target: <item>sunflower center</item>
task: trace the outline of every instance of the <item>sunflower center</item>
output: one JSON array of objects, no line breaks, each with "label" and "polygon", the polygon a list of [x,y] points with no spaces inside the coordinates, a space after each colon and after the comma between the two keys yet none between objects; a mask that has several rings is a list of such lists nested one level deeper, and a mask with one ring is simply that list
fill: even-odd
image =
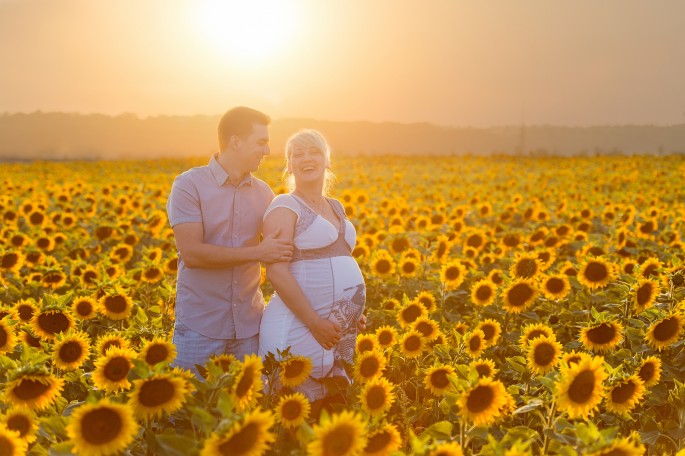
[{"label": "sunflower center", "polygon": [[414,336],[409,336],[405,341],[404,345],[406,350],[410,352],[412,352],[420,349],[421,347],[421,341],[420,337],[413,335]]},{"label": "sunflower center", "polygon": [[409,241],[405,238],[401,237],[393,240],[392,245],[393,250],[398,253],[400,253],[407,249],[409,246]]},{"label": "sunflower center", "polygon": [[172,399],[176,391],[174,386],[168,379],[152,379],[143,383],[140,389],[139,398],[140,403],[145,407],[152,408],[166,404]]},{"label": "sunflower center", "polygon": [[[28,417],[24,415],[15,415],[10,417],[7,421],[7,429],[13,430],[19,432],[21,438],[27,434],[31,427],[31,423]],[[0,454],[6,454],[2,453],[0,450]]]},{"label": "sunflower center", "polygon": [[492,296],[492,290],[489,286],[483,285],[478,288],[476,292],[476,296],[479,300],[484,301],[488,299]]},{"label": "sunflower center", "polygon": [[483,242],[482,236],[475,234],[470,236],[467,239],[467,245],[471,247],[477,248],[481,246]]},{"label": "sunflower center", "polygon": [[477,364],[475,368],[480,377],[489,377],[491,374],[491,369],[489,365],[485,364]]},{"label": "sunflower center", "polygon": [[8,253],[2,256],[1,265],[0,267],[4,269],[9,269],[14,267],[18,262],[19,258],[18,254],[14,253]]},{"label": "sunflower center", "polygon": [[59,351],[59,357],[63,362],[68,363],[72,363],[77,361],[82,358],[83,352],[83,348],[78,341],[70,341],[64,344],[63,344]]},{"label": "sunflower center", "polygon": [[489,408],[494,400],[494,393],[492,388],[488,386],[479,385],[470,392],[466,403],[467,409],[472,413],[479,413]]},{"label": "sunflower center", "polygon": [[606,344],[610,342],[615,338],[616,334],[616,330],[613,325],[606,323],[602,323],[595,327],[594,327],[587,331],[587,336],[590,341],[595,344]]},{"label": "sunflower center", "polygon": [[49,334],[54,334],[65,331],[69,328],[70,324],[69,318],[61,312],[54,313],[43,313],[38,316],[38,324],[43,331]]},{"label": "sunflower center", "polygon": [[486,340],[491,340],[495,335],[496,331],[494,326],[489,324],[485,324],[480,327],[480,328],[483,332]]},{"label": "sunflower center", "polygon": [[150,268],[145,271],[145,277],[149,279],[154,279],[160,276],[161,272],[158,268],[154,267]]},{"label": "sunflower center", "polygon": [[433,387],[440,389],[446,388],[449,384],[448,376],[448,372],[444,369],[439,369],[432,373],[430,378],[430,382]]},{"label": "sunflower center", "polygon": [[150,365],[154,365],[167,359],[169,355],[169,351],[164,344],[152,344],[148,349],[145,358],[146,363]]},{"label": "sunflower center", "polygon": [[385,274],[389,273],[391,269],[391,265],[389,261],[385,259],[380,259],[376,264],[376,269],[379,273],[384,274]]},{"label": "sunflower center", "polygon": [[378,372],[380,366],[378,360],[374,357],[369,357],[362,360],[359,371],[362,376],[366,378],[373,376]]},{"label": "sunflower center", "polygon": [[528,278],[533,276],[537,270],[537,264],[535,259],[528,258],[524,258],[517,262],[515,269],[515,275],[519,277]]},{"label": "sunflower center", "polygon": [[538,329],[531,331],[527,336],[527,340],[530,341],[531,341],[538,337],[547,335],[545,331],[539,330]]},{"label": "sunflower center", "polygon": [[403,272],[408,273],[412,273],[414,272],[416,268],[414,263],[412,263],[414,262],[410,260],[403,263],[402,268]]},{"label": "sunflower center", "polygon": [[454,281],[458,279],[461,275],[461,270],[457,267],[448,267],[445,272],[445,276],[448,281]]},{"label": "sunflower center", "polygon": [[378,334],[378,341],[383,345],[389,345],[392,341],[392,333],[388,331],[382,331],[382,332]]},{"label": "sunflower center", "polygon": [[123,424],[121,417],[116,411],[109,408],[102,407],[86,413],[81,421],[81,427],[82,437],[91,444],[96,445],[103,445],[113,440],[119,435],[122,430]]},{"label": "sunflower center", "polygon": [[514,286],[510,291],[508,295],[510,304],[515,307],[521,307],[525,306],[528,302],[534,295],[534,291],[529,285],[524,283],[521,283]]},{"label": "sunflower center", "polygon": [[549,279],[546,283],[546,287],[549,292],[554,294],[562,292],[564,289],[564,282],[562,279],[555,277]]},{"label": "sunflower center", "polygon": [[9,335],[7,331],[4,326],[0,325],[0,348],[5,346],[9,339]]},{"label": "sunflower center", "polygon": [[481,345],[481,341],[480,337],[476,336],[473,336],[469,341],[469,347],[472,352],[478,351],[480,349]]},{"label": "sunflower center", "polygon": [[590,262],[587,267],[585,272],[585,276],[589,282],[600,282],[604,280],[608,277],[609,273],[607,266],[605,264],[597,262]]},{"label": "sunflower center", "polygon": [[568,396],[574,403],[582,404],[588,401],[592,396],[595,389],[595,376],[593,372],[588,370],[584,370],[575,377],[568,389]]},{"label": "sunflower center", "polygon": [[35,311],[35,310],[32,306],[28,305],[23,305],[19,306],[18,311],[19,316],[22,321],[27,321],[31,319]]},{"label": "sunflower center", "polygon": [[581,358],[580,356],[575,355],[570,357],[569,357],[566,362],[567,362],[567,365],[570,366],[573,364],[577,364],[580,362]]},{"label": "sunflower center", "polygon": [[284,374],[284,378],[296,378],[301,375],[304,370],[305,364],[302,360],[292,360],[285,365]]},{"label": "sunflower center", "polygon": [[549,365],[554,359],[556,352],[554,348],[551,344],[543,343],[538,345],[535,349],[534,354],[534,360],[536,365],[545,367]]},{"label": "sunflower center", "polygon": [[361,340],[358,346],[358,351],[360,352],[364,352],[372,350],[374,347],[373,341],[369,339],[365,339]]},{"label": "sunflower center", "polygon": [[414,321],[421,315],[421,310],[417,307],[419,306],[411,305],[407,306],[402,312],[402,316],[405,321],[410,323]]},{"label": "sunflower center", "polygon": [[339,455],[346,455],[351,448],[355,440],[355,433],[354,428],[348,425],[339,425],[323,438],[323,454],[332,456]]},{"label": "sunflower center", "polygon": [[640,369],[638,374],[641,379],[644,383],[647,383],[653,379],[656,371],[655,364],[651,362],[646,362]]},{"label": "sunflower center", "polygon": [[283,418],[287,420],[294,420],[300,417],[302,412],[302,406],[300,402],[296,400],[287,400],[283,405],[281,410]]},{"label": "sunflower center", "polygon": [[377,385],[370,388],[366,396],[368,406],[371,410],[375,410],[381,407],[385,404],[386,400],[386,393],[384,387]]},{"label": "sunflower center", "polygon": [[127,377],[131,367],[130,362],[127,358],[122,356],[113,358],[107,363],[104,369],[104,376],[109,380],[114,382],[119,381]]},{"label": "sunflower center", "polygon": [[632,380],[630,380],[621,384],[612,389],[611,393],[611,397],[613,402],[618,404],[622,404],[628,401],[632,398],[634,393],[636,389],[636,386]]},{"label": "sunflower center", "polygon": [[254,377],[254,373],[251,367],[245,368],[245,370],[240,380],[237,385],[236,390],[236,395],[240,398],[244,397],[250,390],[253,384]]},{"label": "sunflower center", "polygon": [[43,277],[43,282],[47,284],[56,284],[62,281],[64,279],[63,278],[62,274],[56,271],[46,273]]},{"label": "sunflower center", "polygon": [[113,296],[109,296],[105,298],[104,303],[105,308],[109,311],[113,313],[121,313],[125,311],[127,307],[127,301],[123,296],[119,295],[115,295]]},{"label": "sunflower center", "polygon": [[390,433],[386,431],[382,431],[376,433],[368,439],[367,444],[365,448],[365,452],[371,454],[379,452],[385,448],[390,444],[392,437]]},{"label": "sunflower center", "polygon": [[441,241],[436,252],[436,256],[439,258],[441,258],[446,252],[447,248],[447,244]]},{"label": "sunflower center", "polygon": [[416,327],[417,330],[422,333],[424,337],[429,337],[433,332],[433,327],[430,323],[423,321],[421,321]]},{"label": "sunflower center", "polygon": [[81,316],[86,316],[90,315],[93,311],[93,307],[91,303],[87,301],[81,301],[76,304],[76,312]]},{"label": "sunflower center", "polygon": [[647,305],[651,299],[653,292],[653,285],[650,283],[645,283],[637,290],[636,297],[637,302],[639,306],[643,307]]},{"label": "sunflower center", "polygon": [[45,383],[32,379],[22,379],[14,389],[13,394],[22,400],[31,400],[43,396],[51,387],[49,383]]},{"label": "sunflower center", "polygon": [[678,319],[671,317],[663,320],[656,324],[654,330],[653,334],[655,339],[661,342],[667,341],[678,333],[679,328]]}]

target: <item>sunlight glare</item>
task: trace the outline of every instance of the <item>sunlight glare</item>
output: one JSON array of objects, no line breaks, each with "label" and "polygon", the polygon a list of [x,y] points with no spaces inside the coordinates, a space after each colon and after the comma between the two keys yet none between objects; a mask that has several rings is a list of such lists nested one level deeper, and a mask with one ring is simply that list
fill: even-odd
[{"label": "sunlight glare", "polygon": [[198,16],[198,26],[214,48],[223,56],[232,56],[241,62],[252,62],[263,61],[274,56],[285,48],[292,37],[295,21],[291,2],[275,0],[206,0],[201,5]]}]

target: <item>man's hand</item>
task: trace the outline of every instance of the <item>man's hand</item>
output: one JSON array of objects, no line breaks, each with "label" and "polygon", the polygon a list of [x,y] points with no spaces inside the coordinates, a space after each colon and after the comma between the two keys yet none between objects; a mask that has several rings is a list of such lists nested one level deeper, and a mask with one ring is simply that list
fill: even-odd
[{"label": "man's hand", "polygon": [[360,317],[357,322],[357,332],[360,333],[364,332],[366,330],[366,326],[367,320],[366,316],[362,313]]},{"label": "man's hand", "polygon": [[273,233],[264,237],[261,242],[257,247],[257,258],[260,262],[267,263],[289,262],[291,260],[293,252],[293,245],[291,241],[277,238],[280,232],[280,229]]},{"label": "man's hand", "polygon": [[341,327],[336,323],[328,319],[319,317],[309,328],[317,342],[326,350],[330,350],[339,343],[342,332]]}]

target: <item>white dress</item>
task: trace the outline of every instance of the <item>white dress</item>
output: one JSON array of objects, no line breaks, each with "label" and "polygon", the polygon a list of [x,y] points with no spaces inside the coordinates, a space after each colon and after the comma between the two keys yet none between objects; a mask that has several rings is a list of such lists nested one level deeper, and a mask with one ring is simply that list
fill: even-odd
[{"label": "white dress", "polygon": [[[338,323],[343,331],[339,344],[331,350],[325,350],[316,340],[310,331],[294,314],[275,292],[271,298],[262,317],[260,331],[259,355],[263,357],[269,352],[276,353],[289,347],[292,354],[311,358],[313,366],[311,377],[317,378],[330,377],[343,377],[349,379],[345,372],[345,363],[352,364],[356,340],[356,325],[365,305],[365,286],[363,277],[356,261],[350,254],[356,242],[356,232],[351,222],[346,219],[343,206],[337,200],[329,199],[340,222],[340,229],[336,229],[329,221],[314,212],[304,201],[292,194],[285,194],[275,197],[264,216],[277,207],[286,207],[297,215],[294,237],[294,252],[289,269],[315,311],[321,316]],[[326,393],[326,386],[309,378],[301,387],[295,388],[314,400],[322,398]]]}]

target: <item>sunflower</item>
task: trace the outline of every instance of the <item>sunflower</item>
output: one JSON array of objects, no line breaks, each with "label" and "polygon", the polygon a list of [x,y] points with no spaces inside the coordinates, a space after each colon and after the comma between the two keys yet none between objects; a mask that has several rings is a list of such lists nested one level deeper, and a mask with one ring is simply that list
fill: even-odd
[{"label": "sunflower", "polygon": [[369,351],[377,348],[377,342],[376,338],[374,334],[358,334],[356,339],[355,348],[356,352],[360,352]]},{"label": "sunflower", "polygon": [[451,384],[448,377],[456,372],[453,366],[442,364],[431,367],[427,370],[423,382],[426,388],[435,396],[441,396],[452,388]]},{"label": "sunflower", "polygon": [[587,326],[581,330],[580,336],[580,340],[584,347],[589,350],[600,353],[606,352],[617,346],[622,342],[623,338],[622,332],[623,328],[622,324],[616,320],[610,320],[605,322],[601,322]]},{"label": "sunflower", "polygon": [[352,251],[351,253],[353,257],[359,261],[368,258],[370,254],[370,248],[366,245],[363,243],[359,242]]},{"label": "sunflower", "polygon": [[130,397],[130,402],[136,416],[141,419],[151,419],[156,417],[160,417],[165,413],[172,413],[180,408],[185,401],[188,390],[184,379],[171,374],[156,374],[148,378],[137,379],[133,381],[134,387]]},{"label": "sunflower", "polygon": [[503,306],[508,312],[517,313],[523,312],[525,310],[534,302],[538,294],[538,290],[535,286],[532,280],[519,278],[513,280],[506,289],[502,292],[503,302]]},{"label": "sunflower", "polygon": [[136,357],[136,353],[127,348],[112,347],[95,362],[92,378],[96,388],[109,392],[116,392],[129,389],[131,385],[128,379],[128,375],[133,367],[132,359]]},{"label": "sunflower", "polygon": [[370,266],[372,274],[377,277],[383,279],[389,278],[395,273],[396,267],[394,259],[388,251],[381,249],[376,249],[370,260]]},{"label": "sunflower", "polygon": [[17,338],[12,325],[11,327],[5,320],[0,319],[0,353],[13,352],[17,342]]},{"label": "sunflower", "polygon": [[60,369],[68,371],[78,369],[88,358],[90,350],[90,335],[81,331],[70,331],[65,334],[58,335],[53,350],[53,363]]},{"label": "sunflower", "polygon": [[486,343],[486,347],[488,347],[496,345],[501,335],[502,331],[500,323],[495,320],[491,319],[486,319],[478,323],[477,329],[482,330],[484,335],[484,339]]},{"label": "sunflower", "polygon": [[61,310],[54,309],[50,310],[44,310],[33,316],[30,322],[30,326],[35,334],[43,339],[54,340],[57,334],[69,331],[74,325],[73,319],[65,312]]},{"label": "sunflower", "polygon": [[562,274],[556,274],[552,275],[545,275],[541,276],[540,284],[540,288],[543,293],[549,300],[556,301],[562,300],[567,296],[571,289],[569,281],[566,275]]},{"label": "sunflower", "polygon": [[561,359],[562,347],[560,343],[553,337],[540,336],[530,342],[528,353],[528,366],[535,375],[544,375],[549,372],[551,372]]},{"label": "sunflower", "polygon": [[133,247],[125,243],[120,243],[113,247],[109,255],[112,260],[121,263],[125,263],[133,257]]},{"label": "sunflower", "polygon": [[397,313],[397,320],[401,327],[405,328],[410,325],[420,317],[426,316],[429,314],[423,304],[415,300],[408,302],[399,309]]},{"label": "sunflower", "polygon": [[25,442],[30,443],[34,442],[37,438],[37,432],[39,428],[38,421],[34,413],[29,410],[17,407],[18,408],[12,408],[5,412],[0,421],[8,430],[18,433],[19,438]]},{"label": "sunflower", "polygon": [[437,242],[433,251],[431,255],[431,260],[438,263],[443,263],[446,259],[452,247],[452,243],[447,236],[442,235],[437,238]]},{"label": "sunflower", "polygon": [[519,345],[522,351],[527,351],[529,343],[535,339],[542,336],[550,338],[555,338],[554,331],[550,327],[544,324],[540,323],[527,324],[523,329],[522,334],[519,340]]},{"label": "sunflower", "polygon": [[113,403],[106,398],[97,403],[90,403],[79,406],[71,415],[66,430],[69,439],[73,442],[75,453],[97,456],[113,455],[121,453],[133,442],[138,430],[138,426],[134,418],[131,408],[126,404]]},{"label": "sunflower", "polygon": [[471,358],[478,358],[486,347],[485,334],[481,329],[474,329],[473,331],[465,335],[463,340],[466,345],[467,352]]},{"label": "sunflower", "polygon": [[463,451],[457,442],[444,442],[436,445],[426,456],[463,456]]},{"label": "sunflower", "polygon": [[635,314],[638,314],[642,312],[647,308],[652,306],[660,292],[661,287],[658,281],[653,279],[643,277],[639,279],[635,287],[634,292],[633,305],[634,303]]},{"label": "sunflower", "polygon": [[421,332],[411,329],[403,334],[399,342],[401,353],[408,358],[413,358],[421,355],[426,346],[426,341]]},{"label": "sunflower", "polygon": [[98,356],[104,356],[110,348],[120,348],[125,349],[129,347],[129,342],[125,337],[119,336],[114,333],[110,333],[102,336],[97,340],[96,345],[95,351]]},{"label": "sunflower", "polygon": [[530,279],[535,277],[542,271],[542,262],[537,258],[537,254],[533,253],[521,253],[519,252],[515,254],[514,261],[509,270],[510,274],[513,278]]},{"label": "sunflower", "polygon": [[616,268],[614,264],[604,260],[599,257],[588,257],[579,270],[577,277],[579,282],[592,290],[606,286],[614,277]]},{"label": "sunflower", "polygon": [[489,279],[482,279],[474,284],[471,289],[470,296],[473,303],[481,307],[489,305],[493,303],[496,297],[497,289],[497,285]]},{"label": "sunflower", "polygon": [[650,326],[645,336],[646,341],[651,348],[661,351],[674,343],[679,339],[685,325],[685,319],[680,314],[674,313],[657,321]]},{"label": "sunflower", "polygon": [[48,374],[34,373],[31,374],[21,375],[5,384],[4,393],[5,403],[12,404],[19,407],[24,407],[33,410],[40,411],[45,409],[54,403],[60,395],[64,384],[64,380]]},{"label": "sunflower", "polygon": [[578,272],[575,265],[571,262],[569,261],[565,261],[561,266],[559,269],[560,273],[565,275],[568,277],[573,276],[573,277],[577,276]]},{"label": "sunflower", "polygon": [[30,322],[31,318],[40,310],[33,299],[24,299],[19,301],[13,305],[13,309],[16,311],[17,315],[22,322]]},{"label": "sunflower", "polygon": [[155,265],[150,265],[143,269],[141,276],[141,281],[149,283],[157,283],[162,279],[164,275],[164,271],[159,267]]},{"label": "sunflower", "polygon": [[479,377],[481,378],[485,377],[493,379],[498,370],[495,365],[495,362],[489,359],[484,358],[480,358],[472,361],[469,366],[477,372]]},{"label": "sunflower", "polygon": [[429,291],[420,291],[414,299],[414,300],[419,302],[425,307],[426,311],[430,313],[435,311],[437,305],[435,296]]},{"label": "sunflower", "polygon": [[447,290],[453,290],[458,288],[464,280],[467,272],[465,266],[459,261],[453,260],[444,264],[441,269],[440,276],[441,281]]},{"label": "sunflower", "polygon": [[661,262],[656,258],[647,258],[639,267],[637,273],[638,277],[644,278],[657,277],[661,274],[658,273],[662,266]]},{"label": "sunflower", "polygon": [[310,403],[305,395],[299,392],[281,397],[275,408],[276,418],[285,428],[298,428],[309,416],[311,407]]},{"label": "sunflower", "polygon": [[361,403],[362,409],[372,416],[380,415],[387,411],[392,405],[395,399],[395,396],[393,391],[394,387],[388,380],[382,377],[378,377],[367,382],[363,385],[359,398]]},{"label": "sunflower", "polygon": [[603,382],[607,377],[603,364],[605,360],[601,357],[594,357],[590,359],[585,359],[563,371],[561,378],[557,382],[555,388],[555,395],[559,409],[567,413],[571,419],[580,417],[587,421],[589,415],[597,408],[603,397]]},{"label": "sunflower", "polygon": [[417,259],[403,255],[400,259],[397,266],[401,276],[407,278],[412,278],[416,276],[419,270],[420,263]]},{"label": "sunflower", "polygon": [[122,320],[128,318],[131,314],[133,303],[131,298],[120,292],[115,292],[110,294],[106,294],[99,299],[98,303],[100,312],[112,320]]},{"label": "sunflower", "polygon": [[3,425],[0,425],[0,450],[3,456],[24,456],[27,452],[27,442],[19,437],[18,432],[10,429]]},{"label": "sunflower", "polygon": [[657,356],[650,356],[642,360],[637,370],[637,374],[643,382],[645,387],[650,387],[658,384],[661,376],[662,368],[662,362]]},{"label": "sunflower", "polygon": [[243,410],[249,405],[253,403],[259,396],[259,392],[262,388],[261,375],[263,367],[262,360],[258,355],[252,354],[245,357],[242,363],[241,370],[236,374],[235,381],[231,389],[231,393],[236,403],[236,407],[239,411]]},{"label": "sunflower", "polygon": [[606,410],[624,415],[627,415],[637,404],[643,397],[645,390],[644,383],[637,374],[634,374],[618,382],[608,389],[606,396]]},{"label": "sunflower", "polygon": [[352,456],[361,452],[365,447],[367,443],[367,438],[365,434],[366,423],[355,413],[349,410],[345,410],[327,419],[322,419],[321,423],[313,427],[314,439],[307,445],[307,453],[312,456]]},{"label": "sunflower", "polygon": [[275,435],[270,431],[274,423],[274,414],[270,411],[262,411],[259,407],[243,415],[241,420],[233,423],[228,430],[212,433],[205,442],[199,456],[233,455],[238,456],[260,456],[269,448],[269,444],[275,440]]},{"label": "sunflower", "polygon": [[590,456],[642,456],[645,452],[645,447],[640,442],[630,438],[622,438],[617,440],[613,440],[611,444],[607,448],[591,453],[586,453]]},{"label": "sunflower", "polygon": [[279,378],[282,385],[286,387],[293,388],[300,386],[309,376],[312,370],[312,362],[310,358],[305,356],[293,356],[280,363],[280,373]]},{"label": "sunflower", "polygon": [[27,344],[28,346],[40,349],[42,350],[43,348],[41,344],[41,339],[34,336],[29,330],[25,329],[19,335],[21,341]]},{"label": "sunflower", "polygon": [[162,362],[172,362],[176,356],[176,349],[174,344],[162,337],[156,337],[151,340],[144,342],[140,350],[139,357],[145,361],[150,367]]},{"label": "sunflower", "polygon": [[430,342],[434,340],[438,337],[439,333],[439,327],[438,323],[431,319],[427,317],[420,317],[412,323],[411,328],[419,332],[424,338],[426,342]]},{"label": "sunflower", "polygon": [[399,432],[394,424],[387,423],[378,428],[368,433],[367,442],[362,454],[365,456],[388,456],[393,452],[399,449],[402,443],[401,437]]},{"label": "sunflower", "polygon": [[501,270],[500,270],[496,268],[494,269],[493,269],[488,273],[487,278],[489,280],[498,287],[504,283],[504,276]]},{"label": "sunflower", "polygon": [[577,352],[573,349],[571,352],[565,353],[562,356],[560,364],[560,369],[566,369],[578,364],[584,360],[591,360],[592,356],[584,352]]},{"label": "sunflower", "polygon": [[3,273],[3,275],[10,273],[15,273],[15,274],[19,272],[24,262],[24,256],[20,252],[8,251],[9,252],[0,253],[0,269]]},{"label": "sunflower", "polygon": [[507,404],[506,391],[505,387],[500,381],[487,378],[480,378],[476,384],[462,393],[458,401],[461,409],[462,418],[466,421],[471,422],[475,425],[488,425],[493,423],[502,412],[503,407]]},{"label": "sunflower", "polygon": [[377,328],[375,335],[376,335],[376,340],[378,344],[379,348],[385,348],[392,347],[397,341],[398,334],[396,329],[390,326],[387,325]]},{"label": "sunflower", "polygon": [[386,366],[386,358],[377,350],[373,350],[371,351],[358,354],[353,368],[354,376],[356,379],[362,382],[366,382],[379,377],[382,376],[382,373]]}]

